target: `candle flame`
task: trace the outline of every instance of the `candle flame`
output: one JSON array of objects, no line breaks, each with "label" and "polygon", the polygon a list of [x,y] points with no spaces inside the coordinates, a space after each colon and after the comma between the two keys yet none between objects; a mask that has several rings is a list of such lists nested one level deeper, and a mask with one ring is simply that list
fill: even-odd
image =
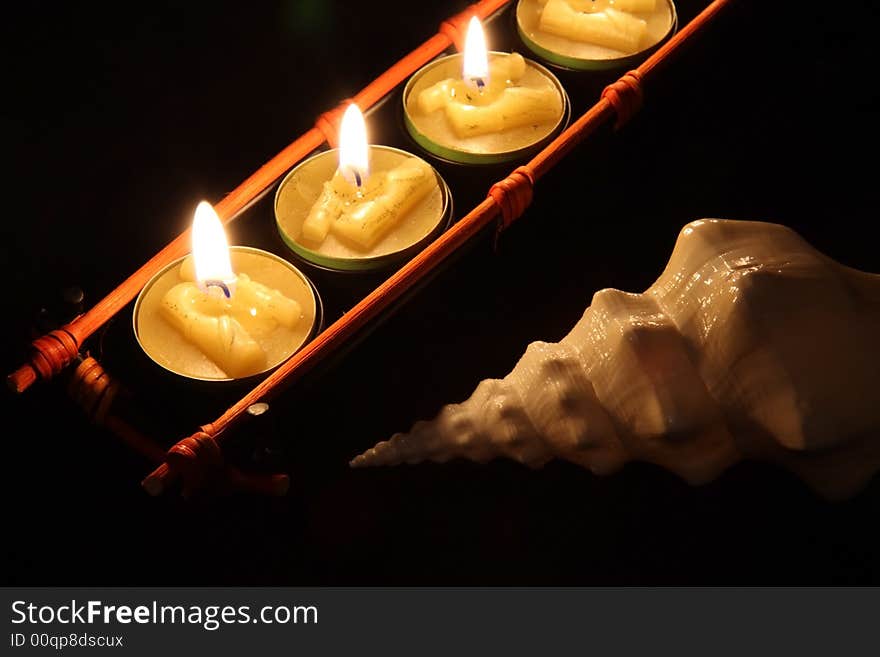
[{"label": "candle flame", "polygon": [[351,103],[347,108],[343,116],[340,127],[339,150],[339,171],[351,184],[360,187],[365,182],[369,172],[368,143],[364,118],[362,113],[356,104]]},{"label": "candle flame", "polygon": [[232,270],[227,239],[221,221],[209,202],[201,201],[196,209],[192,229],[192,253],[197,283],[201,286],[226,286],[227,297],[231,294],[230,290],[236,278]]},{"label": "candle flame", "polygon": [[467,81],[473,81],[478,87],[488,83],[489,74],[488,55],[484,32],[478,18],[474,15],[469,23],[465,41],[463,61],[463,78]]}]

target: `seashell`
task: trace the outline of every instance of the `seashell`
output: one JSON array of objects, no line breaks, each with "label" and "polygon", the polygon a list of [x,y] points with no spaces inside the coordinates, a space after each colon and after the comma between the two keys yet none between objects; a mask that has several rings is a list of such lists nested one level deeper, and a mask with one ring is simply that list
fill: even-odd
[{"label": "seashell", "polygon": [[537,468],[554,458],[564,459],[603,475],[613,473],[629,461],[648,461],[674,472],[692,484],[706,484],[741,459],[775,462],[791,470],[822,496],[837,499],[853,495],[880,469],[880,354],[880,275],[849,269],[816,250],[793,230],[774,223],[713,219],[691,222],[681,230],[668,264],[656,283],[639,295],[606,288],[596,293],[590,306],[568,335],[557,343],[533,342],[508,376],[482,381],[468,400],[443,407],[435,419],[416,423],[408,433],[398,434],[351,460],[352,467],[448,460],[457,457],[483,462],[504,456]]}]

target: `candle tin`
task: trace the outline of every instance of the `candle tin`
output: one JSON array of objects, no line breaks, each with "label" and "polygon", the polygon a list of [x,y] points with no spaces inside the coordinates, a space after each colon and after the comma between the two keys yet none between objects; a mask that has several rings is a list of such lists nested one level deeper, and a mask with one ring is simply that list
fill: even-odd
[{"label": "candle tin", "polygon": [[[215,375],[205,372],[197,374],[171,362],[171,358],[163,355],[161,347],[156,344],[163,341],[172,348],[199,351],[197,347],[188,342],[172,327],[160,318],[149,319],[143,316],[145,312],[156,312],[165,292],[178,281],[168,279],[171,271],[179,267],[189,255],[177,259],[158,272],[143,288],[136,299],[132,315],[132,326],[136,342],[149,361],[162,371],[175,375],[176,379],[189,380],[191,384],[214,385],[222,382],[229,386],[232,382],[248,385],[275,369],[319,333],[323,325],[323,303],[317,288],[307,276],[290,262],[271,252],[247,246],[230,246],[229,250],[234,270],[248,274],[256,281],[277,289],[300,304],[303,314],[302,321],[291,330],[290,340],[272,347],[276,355],[264,370],[246,376],[234,378],[222,375],[222,371]],[[242,262],[259,263],[263,258],[284,268],[274,270],[282,273],[283,279],[268,281],[259,277],[250,266],[242,266]],[[217,369],[211,362],[205,370]]]},{"label": "candle tin", "polygon": [[[313,155],[292,169],[279,183],[273,205],[278,233],[285,244],[298,258],[311,267],[326,271],[352,273],[382,271],[403,263],[425,247],[431,241],[448,228],[452,217],[452,197],[448,185],[432,165],[438,188],[405,214],[401,224],[380,239],[369,255],[361,255],[329,234],[319,250],[307,246],[298,239],[302,224],[309,210],[319,196],[324,182],[330,179],[337,168],[338,149],[330,149]],[[382,145],[369,145],[372,169],[387,170],[406,158],[419,157],[400,149]]]},{"label": "candle tin", "polygon": [[[540,75],[552,84],[561,98],[562,110],[557,120],[535,135],[531,135],[520,144],[498,150],[462,150],[440,142],[427,133],[413,118],[408,110],[409,98],[422,87],[428,86],[461,70],[462,54],[457,53],[438,58],[427,64],[408,80],[402,94],[402,111],[404,125],[407,133],[420,148],[439,160],[455,164],[482,165],[507,164],[526,159],[540,150],[567,127],[571,114],[569,96],[558,78],[542,64],[526,58],[526,69],[533,75]],[[509,53],[490,51],[489,56],[504,56]],[[477,140],[490,141],[472,136],[471,141]]]},{"label": "candle tin", "polygon": [[668,7],[668,14],[659,13],[649,21],[649,29],[660,36],[653,44],[635,53],[619,56],[609,49],[589,44],[581,44],[559,36],[541,33],[538,29],[538,21],[540,17],[540,4],[535,0],[518,0],[515,10],[512,14],[518,36],[524,45],[543,62],[558,68],[576,71],[613,71],[632,68],[644,61],[678,30],[678,18],[675,3],[671,0],[658,0]]}]

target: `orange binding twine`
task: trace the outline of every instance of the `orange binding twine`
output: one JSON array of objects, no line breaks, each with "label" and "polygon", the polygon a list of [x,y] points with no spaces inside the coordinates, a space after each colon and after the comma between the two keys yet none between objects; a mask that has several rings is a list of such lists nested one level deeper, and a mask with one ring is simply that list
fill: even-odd
[{"label": "orange binding twine", "polygon": [[337,147],[342,116],[349,105],[357,102],[353,99],[349,98],[344,100],[336,107],[321,114],[316,121],[315,128],[320,131],[329,145],[333,148]]},{"label": "orange binding twine", "polygon": [[77,357],[79,348],[76,338],[63,328],[51,332],[47,335],[35,340],[32,345],[33,352],[31,362],[36,373],[43,379],[48,379],[58,374]]},{"label": "orange binding twine", "polygon": [[606,87],[601,94],[601,98],[607,100],[614,110],[617,117],[614,128],[619,129],[624,125],[636,114],[643,104],[644,96],[641,82],[642,76],[638,70],[630,70],[620,78]]},{"label": "orange binding twine", "polygon": [[439,28],[439,33],[447,37],[458,51],[463,51],[468,25],[472,17],[476,15],[473,6],[464,11],[442,22]]},{"label": "orange binding twine", "polygon": [[500,211],[495,238],[497,247],[497,239],[499,235],[523,214],[532,201],[535,176],[532,170],[527,166],[520,166],[504,179],[493,184],[488,195],[495,203]]}]

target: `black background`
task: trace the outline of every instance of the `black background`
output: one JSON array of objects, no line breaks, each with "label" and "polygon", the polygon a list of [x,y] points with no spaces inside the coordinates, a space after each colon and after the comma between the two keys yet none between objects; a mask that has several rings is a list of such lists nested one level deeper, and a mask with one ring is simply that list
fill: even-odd
[{"label": "black background", "polygon": [[[834,504],[820,500],[792,475],[763,463],[741,463],[710,484],[695,489],[653,466],[632,463],[617,475],[600,479],[568,463],[552,463],[538,472],[501,460],[485,466],[463,463],[351,471],[347,459],[469,393],[480,379],[506,374],[530,340],[559,340],[603,286],[641,292],[658,276],[684,223],[704,216],[787,223],[827,254],[854,267],[876,272],[876,18],[870,2],[814,5],[735,0],[732,6],[649,86],[646,108],[623,132],[585,142],[538,184],[534,206],[503,238],[496,254],[482,238],[341,359],[276,399],[266,425],[241,431],[242,455],[257,432],[274,440],[276,465],[292,474],[292,491],[281,500],[234,496],[185,504],[174,494],[151,499],[138,486],[151,465],[84,420],[56,384],[37,386],[20,397],[4,399],[4,579],[7,584],[131,585],[248,584],[326,585],[393,584],[863,584],[880,582],[880,490],[877,479],[855,498]],[[3,358],[6,373],[19,365],[41,308],[53,309],[64,286],[80,285],[90,306],[190,224],[198,200],[217,201],[311,125],[317,115],[352,94],[436,31],[437,25],[467,2],[309,2],[144,3],[107,9],[59,3],[14,10],[3,20],[4,78]],[[131,357],[130,306],[86,346],[138,393],[168,444],[222,412],[221,399],[150,377]],[[449,173],[460,217],[489,186],[488,172],[454,170]],[[386,107],[369,118],[375,141],[405,146],[393,111]],[[594,102],[598,78],[566,78],[576,116]],[[232,242],[247,241],[246,227],[272,221],[264,201],[231,227]],[[515,45],[507,15],[491,23],[490,46]],[[706,3],[679,1],[683,22]]]}]

